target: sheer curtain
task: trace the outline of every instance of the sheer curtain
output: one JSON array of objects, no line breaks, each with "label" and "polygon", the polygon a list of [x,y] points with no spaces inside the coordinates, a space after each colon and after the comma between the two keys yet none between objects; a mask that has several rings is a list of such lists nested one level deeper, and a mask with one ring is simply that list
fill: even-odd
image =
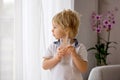
[{"label": "sheer curtain", "polygon": [[14,76],[14,80],[40,80],[40,49],[40,27],[41,19],[40,21],[41,13],[41,0],[16,0],[15,5],[15,13],[16,11],[15,19],[14,36]]},{"label": "sheer curtain", "polygon": [[13,58],[14,63],[13,68],[14,72],[13,76],[14,80],[48,80],[50,79],[49,74],[50,76],[49,71],[46,71],[41,68],[42,61],[42,57],[44,54],[47,47],[54,39],[51,34],[51,29],[52,27],[51,20],[54,14],[55,14],[63,9],[69,8],[74,9],[74,1],[72,0],[67,1],[55,0],[56,1],[50,0],[16,0],[15,3],[15,18],[14,35],[14,60]]},{"label": "sheer curtain", "polygon": [[13,74],[13,34],[14,18],[14,0],[10,0],[8,1],[4,0],[0,0],[0,80],[13,80],[13,76],[12,78]]}]

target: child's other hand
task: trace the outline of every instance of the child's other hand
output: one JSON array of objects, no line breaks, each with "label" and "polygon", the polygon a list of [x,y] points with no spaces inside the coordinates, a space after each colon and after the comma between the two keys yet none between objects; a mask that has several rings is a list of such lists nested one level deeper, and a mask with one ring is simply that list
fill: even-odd
[{"label": "child's other hand", "polygon": [[59,58],[61,60],[63,56],[67,55],[66,54],[66,52],[67,48],[59,47],[57,50],[57,58]]},{"label": "child's other hand", "polygon": [[66,52],[67,48],[63,47],[61,48],[60,46],[57,50],[58,54],[62,55],[63,56],[67,55],[66,54]]},{"label": "child's other hand", "polygon": [[77,52],[76,51],[74,47],[70,45],[68,45],[66,49],[67,53],[73,55]]}]

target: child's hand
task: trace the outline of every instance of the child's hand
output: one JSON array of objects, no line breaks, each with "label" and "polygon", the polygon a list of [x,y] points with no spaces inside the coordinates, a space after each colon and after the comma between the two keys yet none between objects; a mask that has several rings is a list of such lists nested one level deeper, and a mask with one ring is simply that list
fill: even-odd
[{"label": "child's hand", "polygon": [[59,47],[57,50],[57,57],[60,61],[62,58],[63,57],[67,54],[66,53],[67,48]]},{"label": "child's hand", "polygon": [[65,47],[60,47],[57,49],[58,55],[65,56],[66,54],[66,52],[67,48]]},{"label": "child's hand", "polygon": [[73,55],[77,52],[76,51],[74,47],[70,45],[68,45],[66,49],[67,53]]}]

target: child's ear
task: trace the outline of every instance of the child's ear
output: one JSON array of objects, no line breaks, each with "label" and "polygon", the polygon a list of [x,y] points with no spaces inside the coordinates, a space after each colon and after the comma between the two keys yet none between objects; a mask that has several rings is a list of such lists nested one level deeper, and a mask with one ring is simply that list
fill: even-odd
[{"label": "child's ear", "polygon": [[64,30],[67,36],[68,34],[68,37],[70,33],[70,29],[69,28],[65,28]]},{"label": "child's ear", "polygon": [[70,32],[70,28],[66,28],[65,30],[68,34]]}]

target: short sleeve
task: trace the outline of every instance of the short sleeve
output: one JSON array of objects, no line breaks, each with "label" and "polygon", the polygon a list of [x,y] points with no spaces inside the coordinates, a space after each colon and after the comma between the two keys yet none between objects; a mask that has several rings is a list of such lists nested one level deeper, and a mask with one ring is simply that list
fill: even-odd
[{"label": "short sleeve", "polygon": [[87,51],[86,47],[82,44],[80,44],[79,48],[78,53],[84,61],[88,61],[87,56]]},{"label": "short sleeve", "polygon": [[49,58],[53,57],[53,44],[50,44],[46,50],[44,55],[43,58]]}]

